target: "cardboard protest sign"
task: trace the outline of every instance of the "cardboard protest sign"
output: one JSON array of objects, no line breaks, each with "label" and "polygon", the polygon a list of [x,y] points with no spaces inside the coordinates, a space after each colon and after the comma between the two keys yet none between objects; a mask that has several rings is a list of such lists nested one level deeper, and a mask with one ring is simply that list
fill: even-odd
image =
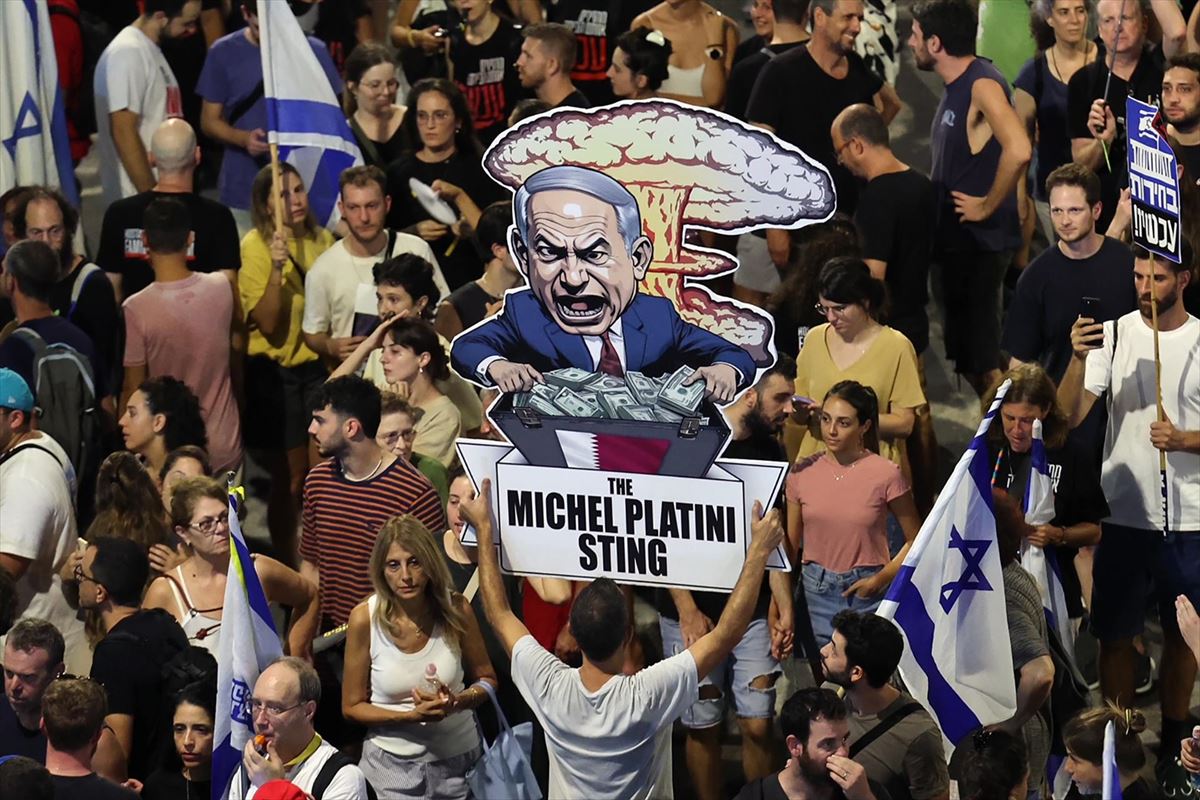
[{"label": "cardboard protest sign", "polygon": [[[475,487],[491,477],[501,567],[514,573],[588,580],[603,576],[625,583],[729,591],[737,580],[749,542],[751,507],[756,499],[769,506],[780,491],[786,463],[719,460],[731,433],[718,407],[731,402],[775,362],[771,318],[759,308],[716,295],[692,279],[724,274],[738,266],[728,255],[696,245],[686,237],[694,228],[738,234],[765,227],[795,227],[830,218],[836,205],[832,181],[823,167],[773,136],[719,113],[664,100],[625,102],[594,110],[559,109],[526,121],[498,138],[483,160],[491,176],[515,192],[508,250],[530,285],[507,292],[503,311],[456,336],[451,348],[451,365],[464,379],[503,391],[488,413],[513,446],[460,439],[459,456]],[[770,567],[789,569],[782,547]]]},{"label": "cardboard protest sign", "polygon": [[1132,239],[1135,244],[1175,263],[1180,263],[1182,258],[1180,197],[1176,157],[1168,141],[1164,123],[1157,107],[1129,97],[1127,101],[1127,152],[1132,219]]}]

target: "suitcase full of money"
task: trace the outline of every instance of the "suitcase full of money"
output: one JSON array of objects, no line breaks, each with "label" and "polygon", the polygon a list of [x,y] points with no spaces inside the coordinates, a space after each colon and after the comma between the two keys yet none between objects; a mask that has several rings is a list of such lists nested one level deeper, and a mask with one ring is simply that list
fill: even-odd
[{"label": "suitcase full of money", "polygon": [[590,468],[699,478],[706,475],[729,437],[730,431],[722,415],[712,403],[704,400],[694,416],[686,416],[676,421],[648,421],[548,414],[528,405],[513,408],[520,396],[504,394],[489,410],[489,416],[529,463],[540,466]]}]

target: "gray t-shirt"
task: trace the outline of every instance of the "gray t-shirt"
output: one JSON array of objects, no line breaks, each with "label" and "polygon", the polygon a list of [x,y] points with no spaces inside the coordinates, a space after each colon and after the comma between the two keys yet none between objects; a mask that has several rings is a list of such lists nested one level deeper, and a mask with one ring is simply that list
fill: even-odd
[{"label": "gray t-shirt", "polygon": [[[1014,672],[1018,673],[1024,665],[1037,658],[1049,655],[1046,624],[1039,591],[1035,579],[1015,561],[1002,569],[1006,601],[1006,612],[1010,638]],[[1039,711],[1021,728],[1026,742],[1031,777],[1044,775],[1050,742],[1049,727],[1043,714]],[[1032,791],[1039,783],[1031,779],[1030,786]],[[1019,674],[1013,677],[1019,682]]]},{"label": "gray t-shirt", "polygon": [[[893,798],[909,796],[915,800],[927,800],[948,793],[949,779],[942,736],[938,726],[926,710],[922,709],[910,714],[899,721],[854,756],[854,760],[864,767],[869,779],[886,787]],[[877,714],[861,715],[852,712],[849,717],[850,733],[848,744],[852,746],[883,719],[914,700],[909,695],[902,693],[895,701]]]}]

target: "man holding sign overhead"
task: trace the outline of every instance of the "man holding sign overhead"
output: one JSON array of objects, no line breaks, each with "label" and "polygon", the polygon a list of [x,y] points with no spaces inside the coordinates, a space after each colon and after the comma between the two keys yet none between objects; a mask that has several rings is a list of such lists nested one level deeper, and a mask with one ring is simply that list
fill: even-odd
[{"label": "man holding sign overhead", "polygon": [[[1172,747],[1188,735],[1189,698],[1197,666],[1177,628],[1173,606],[1178,594],[1200,600],[1200,321],[1187,313],[1180,299],[1191,278],[1192,250],[1185,240],[1181,246],[1181,264],[1157,257],[1138,243],[1134,248],[1134,278],[1140,309],[1116,320],[1100,324],[1081,316],[1071,330],[1073,357],[1059,387],[1058,401],[1076,426],[1103,395],[1110,413],[1104,445],[1101,484],[1112,513],[1102,523],[1102,537],[1095,557],[1092,628],[1100,642],[1100,688],[1106,698],[1128,706],[1134,695],[1135,637],[1142,632],[1149,586],[1153,585],[1164,633],[1161,673],[1163,730],[1160,739]],[[1156,409],[1155,316],[1161,356],[1162,420]],[[1159,478],[1159,450],[1166,454],[1167,517],[1164,525]]]}]

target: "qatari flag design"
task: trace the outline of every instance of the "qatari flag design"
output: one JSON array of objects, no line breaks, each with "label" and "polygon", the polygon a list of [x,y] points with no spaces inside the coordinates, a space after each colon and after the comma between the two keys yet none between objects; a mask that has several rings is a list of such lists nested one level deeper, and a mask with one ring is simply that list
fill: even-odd
[{"label": "qatari flag design", "polygon": [[568,467],[643,474],[658,474],[670,445],[670,440],[593,433],[580,431],[558,430],[556,434]]}]

